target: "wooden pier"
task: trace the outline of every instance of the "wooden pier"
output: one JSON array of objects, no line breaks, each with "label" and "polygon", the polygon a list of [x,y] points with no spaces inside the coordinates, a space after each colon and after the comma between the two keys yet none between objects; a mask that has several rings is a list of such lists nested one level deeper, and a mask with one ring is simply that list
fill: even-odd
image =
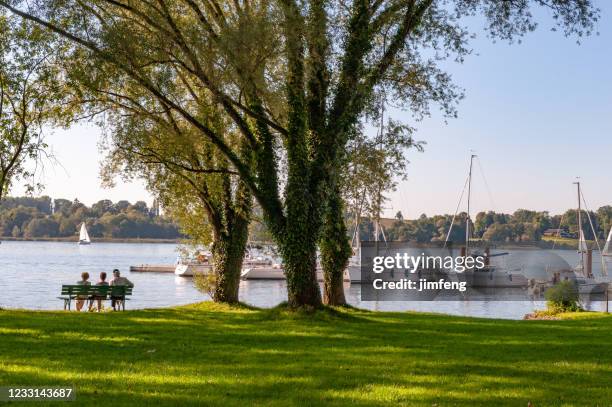
[{"label": "wooden pier", "polygon": [[174,273],[175,271],[176,265],[162,265],[144,264],[140,264],[142,265],[130,266],[130,272],[143,272],[164,273]]}]

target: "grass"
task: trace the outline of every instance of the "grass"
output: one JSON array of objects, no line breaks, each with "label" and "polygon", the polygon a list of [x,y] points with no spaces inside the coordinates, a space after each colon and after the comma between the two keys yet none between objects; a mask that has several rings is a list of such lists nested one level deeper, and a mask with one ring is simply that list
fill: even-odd
[{"label": "grass", "polygon": [[526,406],[529,401],[535,406],[605,406],[612,402],[612,317],[593,313],[566,316],[574,319],[555,321],[517,321],[467,318],[417,313],[388,313],[353,310],[324,310],[313,314],[291,313],[281,309],[263,310],[203,303],[184,307],[99,314],[0,310],[0,386],[25,386],[74,385],[77,390],[77,405],[119,405],[306,406],[331,405],[378,406],[382,405],[433,406]]},{"label": "grass", "polygon": [[[575,238],[567,238],[555,236],[544,236],[540,239],[545,242],[551,242],[556,245],[560,245],[561,248],[566,247],[577,248],[579,240]],[[586,240],[586,242],[589,247],[593,247],[595,244],[595,240]]]}]

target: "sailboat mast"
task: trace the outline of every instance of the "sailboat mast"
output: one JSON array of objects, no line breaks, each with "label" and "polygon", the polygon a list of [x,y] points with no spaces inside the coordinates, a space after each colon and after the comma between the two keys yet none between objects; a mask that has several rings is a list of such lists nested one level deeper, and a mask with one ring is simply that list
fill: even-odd
[{"label": "sailboat mast", "polygon": [[578,226],[578,249],[580,253],[581,259],[581,265],[584,273],[584,254],[582,245],[583,241],[582,221],[581,216],[581,190],[580,183],[579,181],[575,183],[577,185],[578,203],[578,212],[577,216]]},{"label": "sailboat mast", "polygon": [[379,232],[380,234],[379,225],[379,216],[377,216],[375,220],[375,251],[377,256],[379,252]]},{"label": "sailboat mast", "polygon": [[465,248],[466,246],[466,255],[468,255],[469,242],[470,234],[470,209],[471,191],[472,173],[473,165],[473,161],[476,155],[472,154],[470,158],[470,162],[468,178],[468,187],[467,206],[466,229]]}]

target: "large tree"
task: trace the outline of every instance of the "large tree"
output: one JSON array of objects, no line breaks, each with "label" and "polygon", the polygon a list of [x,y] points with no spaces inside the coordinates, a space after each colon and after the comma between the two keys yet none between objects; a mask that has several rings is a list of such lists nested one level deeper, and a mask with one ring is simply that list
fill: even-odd
[{"label": "large tree", "polygon": [[[482,13],[492,36],[510,39],[534,28],[532,9],[539,6],[549,8],[568,33],[589,31],[596,14],[589,0],[528,0],[514,1],[476,0],[346,0],[342,1],[306,0],[225,1],[221,0],[158,0],[142,1],[120,0],[0,0],[0,5],[69,39],[92,59],[87,68],[95,70],[99,64],[112,64],[124,73],[118,83],[135,83],[157,98],[177,119],[189,124],[222,152],[258,201],[284,260],[290,306],[320,306],[321,297],[316,278],[316,251],[324,213],[351,129],[359,120],[375,89],[385,87],[387,96],[399,105],[421,109],[431,101],[439,101],[446,110],[457,95],[449,77],[438,68],[439,60],[451,56],[461,60],[469,51],[466,45],[470,33],[462,26],[462,17]],[[202,89],[220,107],[247,141],[254,155],[254,167],[245,163],[238,151],[202,119],[196,98],[175,97],[174,88],[164,85],[168,76],[180,78],[186,87]]]},{"label": "large tree", "polygon": [[[108,96],[96,103],[108,106],[109,124],[112,130],[109,140],[104,176],[106,182],[112,181],[118,173],[125,177],[136,176],[145,179],[149,190],[159,199],[170,216],[176,221],[194,246],[206,245],[211,247],[215,286],[212,295],[215,302],[237,303],[239,299],[239,287],[242,264],[247,242],[252,203],[252,197],[247,187],[229,167],[226,159],[212,143],[202,141],[191,126],[186,128],[171,120],[171,116],[160,117],[142,104],[124,110],[118,100]],[[243,138],[234,136],[226,126],[225,138],[230,145],[236,143],[244,145],[241,157],[248,163],[251,153]],[[210,125],[223,131],[223,119],[211,114],[218,121]],[[156,105],[150,99],[148,107]]]}]

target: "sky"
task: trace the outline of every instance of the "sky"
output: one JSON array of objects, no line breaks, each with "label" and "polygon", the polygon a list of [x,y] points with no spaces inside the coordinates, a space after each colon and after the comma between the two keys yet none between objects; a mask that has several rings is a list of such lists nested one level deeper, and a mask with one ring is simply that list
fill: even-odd
[{"label": "sky", "polygon": [[[467,175],[470,153],[473,149],[478,156],[473,179],[472,213],[486,209],[509,213],[521,208],[559,213],[577,205],[574,182],[579,176],[589,209],[612,204],[612,77],[612,2],[600,1],[601,15],[597,30],[600,34],[582,39],[579,46],[574,38],[565,38],[561,32],[550,32],[551,21],[543,18],[537,31],[526,35],[521,44],[493,43],[474,25],[478,38],[471,43],[476,54],[468,56],[463,64],[448,64],[446,68],[452,75],[454,82],[465,90],[466,97],[458,106],[459,118],[446,121],[437,113],[420,122],[415,122],[408,112],[392,111],[392,116],[417,128],[415,138],[427,142],[424,153],[408,152],[406,159],[410,161],[408,179],[400,183],[385,207],[385,216],[392,216],[400,210],[406,218],[454,212]],[[102,133],[93,125],[82,124],[68,130],[56,130],[46,138],[58,164],[47,164],[39,179],[46,187],[41,193],[56,198],[78,199],[88,205],[102,199],[153,201],[141,182],[124,183],[118,179],[115,189],[101,189],[99,174],[101,155],[98,148]],[[17,185],[11,195],[21,195],[24,189]]]}]

